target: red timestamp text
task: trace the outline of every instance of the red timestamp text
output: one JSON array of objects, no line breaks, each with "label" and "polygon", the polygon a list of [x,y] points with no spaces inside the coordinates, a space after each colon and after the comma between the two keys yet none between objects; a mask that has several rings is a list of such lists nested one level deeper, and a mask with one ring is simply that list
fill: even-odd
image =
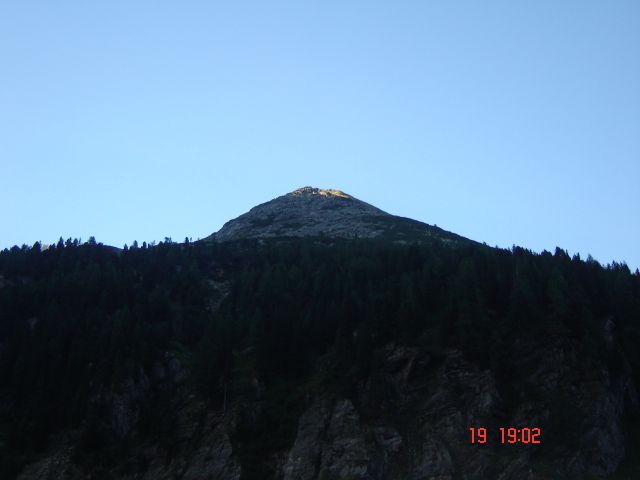
[{"label": "red timestamp text", "polygon": [[[500,427],[499,430],[499,439],[501,444],[541,444],[541,429],[537,427],[528,428]],[[471,444],[486,444],[488,439],[487,433],[487,429],[483,427],[469,427]]]}]

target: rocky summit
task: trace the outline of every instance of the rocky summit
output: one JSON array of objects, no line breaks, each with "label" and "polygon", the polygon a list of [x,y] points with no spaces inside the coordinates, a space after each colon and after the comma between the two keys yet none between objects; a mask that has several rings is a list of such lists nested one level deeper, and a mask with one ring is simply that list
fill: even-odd
[{"label": "rocky summit", "polygon": [[339,190],[333,189],[322,189],[306,186],[257,206],[240,216],[227,222],[219,231],[208,237],[209,240],[222,241],[257,238],[314,237],[367,238],[382,238],[402,242],[419,242],[429,239],[439,239],[447,241],[463,240],[463,238],[434,226],[410,219],[393,215]]}]

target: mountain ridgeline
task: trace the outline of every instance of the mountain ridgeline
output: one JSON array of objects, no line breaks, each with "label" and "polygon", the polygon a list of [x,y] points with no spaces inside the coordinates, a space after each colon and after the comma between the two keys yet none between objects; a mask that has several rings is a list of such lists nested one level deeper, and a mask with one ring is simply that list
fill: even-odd
[{"label": "mountain ridgeline", "polygon": [[[114,248],[70,239],[50,246],[16,247],[0,252],[0,478],[12,479],[346,480],[501,479],[636,479],[640,471],[640,398],[640,275],[619,262],[604,266],[589,257],[586,261],[559,248],[538,254],[522,248],[495,249],[419,222],[391,215],[339,191],[304,188],[252,209],[203,241]],[[540,428],[540,444],[501,442],[500,428]],[[487,443],[471,443],[470,428],[487,428]]]}]

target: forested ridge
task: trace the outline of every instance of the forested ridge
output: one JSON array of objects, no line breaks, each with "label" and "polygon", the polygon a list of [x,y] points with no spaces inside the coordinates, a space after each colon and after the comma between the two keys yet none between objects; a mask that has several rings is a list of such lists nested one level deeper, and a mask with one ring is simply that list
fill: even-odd
[{"label": "forested ridge", "polygon": [[[517,246],[508,251],[475,244],[452,245],[435,240],[424,245],[401,245],[375,240],[317,239],[259,241],[162,243],[115,249],[94,242],[65,241],[50,246],[16,247],[0,252],[0,478],[14,478],[24,467],[52,449],[63,433],[73,452],[73,463],[100,473],[95,478],[119,478],[145,470],[144,461],[133,460],[140,444],[156,443],[168,458],[177,454],[175,419],[169,414],[178,388],[202,400],[209,411],[226,412],[242,401],[258,384],[264,406],[256,421],[240,421],[230,438],[243,469],[243,478],[277,478],[260,456],[292,447],[299,416],[314,395],[329,391],[353,400],[357,407],[362,379],[374,377],[381,364],[380,352],[389,345],[401,345],[427,353],[436,365],[453,348],[474,365],[493,374],[502,403],[500,414],[506,419],[525,400],[550,403],[551,417],[545,420],[550,456],[562,454],[581,432],[571,413],[573,406],[567,397],[541,398],[539,389],[526,379],[536,371],[537,363],[524,361],[552,339],[567,339],[582,365],[596,364],[606,369],[612,385],[620,378],[626,461],[640,454],[632,427],[639,417],[634,388],[640,379],[640,275],[619,262],[604,266],[590,258],[571,257],[563,249],[537,254]],[[141,412],[129,428],[117,430],[104,410],[108,392],[116,392],[123,383],[154,377],[158,364],[169,358],[180,366],[184,378],[178,386],[148,388],[138,400]]]}]

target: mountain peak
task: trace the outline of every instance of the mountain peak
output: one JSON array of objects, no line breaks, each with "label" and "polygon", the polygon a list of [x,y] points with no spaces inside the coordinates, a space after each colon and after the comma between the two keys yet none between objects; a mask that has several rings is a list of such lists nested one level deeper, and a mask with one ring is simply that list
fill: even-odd
[{"label": "mountain peak", "polygon": [[328,197],[336,197],[348,199],[353,198],[349,195],[339,190],[335,189],[321,189],[309,186],[305,186],[297,189],[286,195],[296,196],[307,195],[318,195]]},{"label": "mountain peak", "polygon": [[322,189],[306,186],[256,206],[244,214],[224,224],[220,230],[210,236],[208,240],[223,241],[258,238],[314,237],[367,238],[379,238],[405,242],[420,242],[433,238],[448,241],[466,240],[456,235],[418,221],[389,214],[338,189]]}]

